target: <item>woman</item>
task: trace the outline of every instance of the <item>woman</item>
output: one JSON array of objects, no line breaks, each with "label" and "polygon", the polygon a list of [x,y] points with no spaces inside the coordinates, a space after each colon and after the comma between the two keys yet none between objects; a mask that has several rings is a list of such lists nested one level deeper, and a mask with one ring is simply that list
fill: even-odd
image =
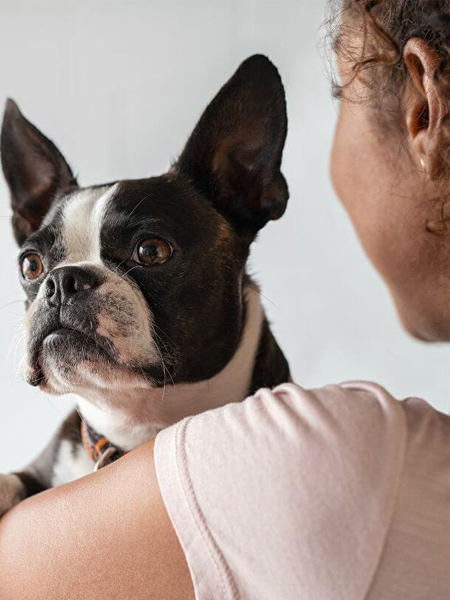
[{"label": "woman", "polygon": [[[355,382],[308,392],[289,383],[272,392],[263,390],[239,405],[230,405],[184,421],[162,432],[155,440],[94,475],[37,496],[19,505],[0,522],[0,600],[107,598],[128,599],[223,598],[418,599],[447,599],[449,550],[448,419],[417,398],[399,403],[378,385]],[[367,252],[386,281],[405,327],[415,336],[429,341],[450,339],[450,135],[449,46],[450,9],[448,0],[346,0],[336,41],[342,100],[332,161],[332,176],[337,192],[349,212]]]}]

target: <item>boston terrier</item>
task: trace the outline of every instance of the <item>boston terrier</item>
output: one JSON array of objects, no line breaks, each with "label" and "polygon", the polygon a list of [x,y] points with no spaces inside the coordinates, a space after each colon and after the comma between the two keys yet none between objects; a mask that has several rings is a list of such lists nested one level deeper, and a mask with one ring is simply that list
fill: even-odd
[{"label": "boston terrier", "polygon": [[288,364],[272,334],[262,308],[258,288],[245,270],[251,244],[264,224],[284,215],[289,191],[280,169],[287,130],[285,93],[279,72],[265,56],[257,55],[246,59],[205,110],[177,161],[163,176],[81,187],[58,148],[21,114],[16,104],[8,99],[1,134],[2,169],[10,190],[15,238],[20,246],[19,273],[26,296],[26,381],[51,394],[77,394],[78,405],[40,456],[20,473],[0,475],[0,515],[28,496],[88,474],[154,437],[159,431],[185,417],[241,400],[261,387],[272,387],[290,379]]}]

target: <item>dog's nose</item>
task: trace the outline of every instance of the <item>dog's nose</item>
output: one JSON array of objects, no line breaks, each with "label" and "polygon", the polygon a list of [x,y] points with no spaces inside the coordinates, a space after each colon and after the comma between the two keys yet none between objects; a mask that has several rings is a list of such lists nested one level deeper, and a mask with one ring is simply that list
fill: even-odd
[{"label": "dog's nose", "polygon": [[48,300],[54,304],[68,304],[71,300],[75,300],[77,295],[84,291],[91,290],[99,285],[100,281],[98,276],[93,270],[85,268],[73,266],[59,268],[50,273],[46,281],[46,285],[45,294]]}]

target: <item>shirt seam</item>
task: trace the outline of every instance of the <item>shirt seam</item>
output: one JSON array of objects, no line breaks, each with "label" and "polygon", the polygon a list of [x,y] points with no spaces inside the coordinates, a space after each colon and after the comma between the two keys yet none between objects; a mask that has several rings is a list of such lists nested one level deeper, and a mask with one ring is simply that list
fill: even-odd
[{"label": "shirt seam", "polygon": [[186,431],[191,418],[188,418],[179,424],[176,430],[175,437],[177,474],[187,502],[188,507],[194,522],[205,546],[209,556],[215,567],[221,584],[223,597],[235,600],[239,600],[239,594],[230,569],[224,557],[215,542],[204,515],[201,509],[195,493],[193,484],[189,473],[187,456],[185,444]]},{"label": "shirt seam", "polygon": [[402,407],[401,416],[404,436],[402,443],[400,465],[396,477],[396,486],[395,493],[393,497],[390,512],[390,516],[385,530],[383,542],[380,546],[379,556],[376,562],[365,593],[363,597],[364,600],[368,598],[375,581],[377,574],[379,570],[379,566],[384,555],[386,547],[393,521],[396,508],[398,504],[401,489],[401,485],[404,478],[404,468],[405,464],[408,433],[406,423],[406,416]]}]

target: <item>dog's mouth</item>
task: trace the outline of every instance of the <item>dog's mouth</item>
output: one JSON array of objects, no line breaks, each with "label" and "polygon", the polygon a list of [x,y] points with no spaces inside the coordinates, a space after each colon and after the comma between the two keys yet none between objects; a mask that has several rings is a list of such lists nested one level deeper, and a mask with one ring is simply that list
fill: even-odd
[{"label": "dog's mouth", "polygon": [[45,336],[42,342],[42,351],[64,350],[64,346],[73,349],[86,349],[92,347],[102,354],[111,359],[113,358],[113,354],[111,345],[106,339],[102,339],[100,336],[89,334],[80,329],[64,326],[52,331]]},{"label": "dog's mouth", "polygon": [[46,331],[41,331],[39,336],[34,338],[32,346],[27,381],[34,386],[40,386],[46,382],[49,374],[55,370],[66,374],[70,372],[76,373],[80,363],[102,364],[115,362],[115,350],[111,341],[86,331],[66,325],[58,325]]},{"label": "dog's mouth", "polygon": [[70,304],[54,306],[45,301],[39,302],[27,321],[27,365],[26,378],[29,384],[51,393],[70,393],[89,385],[110,386],[119,376],[131,376],[157,382],[164,381],[164,371],[150,345],[144,348],[147,354],[143,352],[139,326],[140,322],[133,312],[134,307],[126,303],[124,298],[115,295],[112,299],[93,297],[90,303]]}]

